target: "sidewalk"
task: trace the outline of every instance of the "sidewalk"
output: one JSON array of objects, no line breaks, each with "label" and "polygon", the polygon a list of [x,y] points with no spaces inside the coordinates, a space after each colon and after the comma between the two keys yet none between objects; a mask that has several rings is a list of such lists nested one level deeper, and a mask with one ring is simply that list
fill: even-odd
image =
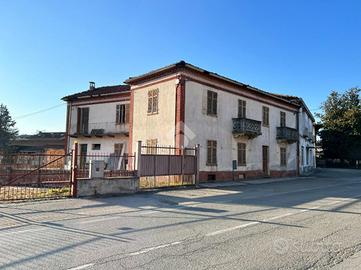
[{"label": "sidewalk", "polygon": [[309,178],[311,177],[286,177],[282,178],[266,178],[258,179],[246,180],[232,181],[212,182],[204,183],[200,183],[199,187],[204,188],[217,188],[226,187],[239,186],[250,185],[265,184],[277,182],[293,181],[301,179]]}]

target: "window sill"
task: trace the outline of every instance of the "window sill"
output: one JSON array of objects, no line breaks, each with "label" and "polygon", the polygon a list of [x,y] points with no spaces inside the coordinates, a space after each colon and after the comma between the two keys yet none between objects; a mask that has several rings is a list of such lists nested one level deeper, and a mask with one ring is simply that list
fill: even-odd
[{"label": "window sill", "polygon": [[149,116],[158,114],[160,112],[156,111],[158,112],[148,112],[147,115]]},{"label": "window sill", "polygon": [[244,164],[238,164],[238,167],[246,167],[248,165]]},{"label": "window sill", "polygon": [[208,114],[208,113],[205,115],[212,117],[217,118],[217,114]]}]

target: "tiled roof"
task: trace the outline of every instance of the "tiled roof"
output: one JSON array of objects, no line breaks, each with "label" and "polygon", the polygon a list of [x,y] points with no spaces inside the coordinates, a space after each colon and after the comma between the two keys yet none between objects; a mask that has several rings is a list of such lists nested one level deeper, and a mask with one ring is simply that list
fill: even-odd
[{"label": "tiled roof", "polygon": [[187,69],[195,71],[217,79],[225,81],[244,88],[251,92],[257,93],[262,95],[267,96],[280,101],[280,100],[289,104],[299,105],[285,98],[281,97],[276,94],[271,93],[255,87],[240,82],[218,74],[201,68],[191,64],[184,61],[181,61],[174,64],[169,65],[146,73],[138,76],[133,77],[129,77],[124,83],[130,84],[137,83],[162,74],[175,72],[180,69]]},{"label": "tiled roof", "polygon": [[98,87],[91,90],[88,90],[74,94],[63,97],[62,100],[67,101],[75,100],[81,97],[92,97],[104,95],[121,93],[125,92],[130,91],[130,86],[128,85],[113,85],[115,86],[110,86]]}]

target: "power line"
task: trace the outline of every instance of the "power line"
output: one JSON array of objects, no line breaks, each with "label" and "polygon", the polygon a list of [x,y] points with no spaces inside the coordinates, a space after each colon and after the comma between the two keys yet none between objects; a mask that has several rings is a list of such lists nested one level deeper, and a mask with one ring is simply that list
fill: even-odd
[{"label": "power line", "polygon": [[49,111],[62,106],[68,104],[66,103],[60,103],[62,104],[58,104],[44,109],[41,109],[41,110],[26,114],[22,115],[19,116],[14,118],[16,120],[22,119],[27,117],[35,115],[41,113]]}]

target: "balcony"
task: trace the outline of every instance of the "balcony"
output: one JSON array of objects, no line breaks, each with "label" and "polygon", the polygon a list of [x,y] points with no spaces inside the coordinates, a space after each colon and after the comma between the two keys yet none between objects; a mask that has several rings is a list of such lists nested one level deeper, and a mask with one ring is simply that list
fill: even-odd
[{"label": "balcony", "polygon": [[298,141],[298,136],[299,138],[298,132],[296,129],[288,127],[277,127],[277,134],[276,139],[280,141],[285,141],[288,143],[293,143]]},{"label": "balcony", "polygon": [[261,121],[254,120],[245,118],[234,118],[232,119],[233,123],[233,128],[232,132],[235,137],[244,136],[245,136],[251,139],[256,137],[262,134],[261,131]]},{"label": "balcony", "polygon": [[100,122],[98,123],[83,123],[80,125],[75,124],[71,126],[70,135],[72,137],[81,137],[79,136],[88,137],[102,137],[106,136],[113,137],[117,135],[123,135],[128,136],[129,134],[129,125],[128,123],[118,124],[114,122]]}]

